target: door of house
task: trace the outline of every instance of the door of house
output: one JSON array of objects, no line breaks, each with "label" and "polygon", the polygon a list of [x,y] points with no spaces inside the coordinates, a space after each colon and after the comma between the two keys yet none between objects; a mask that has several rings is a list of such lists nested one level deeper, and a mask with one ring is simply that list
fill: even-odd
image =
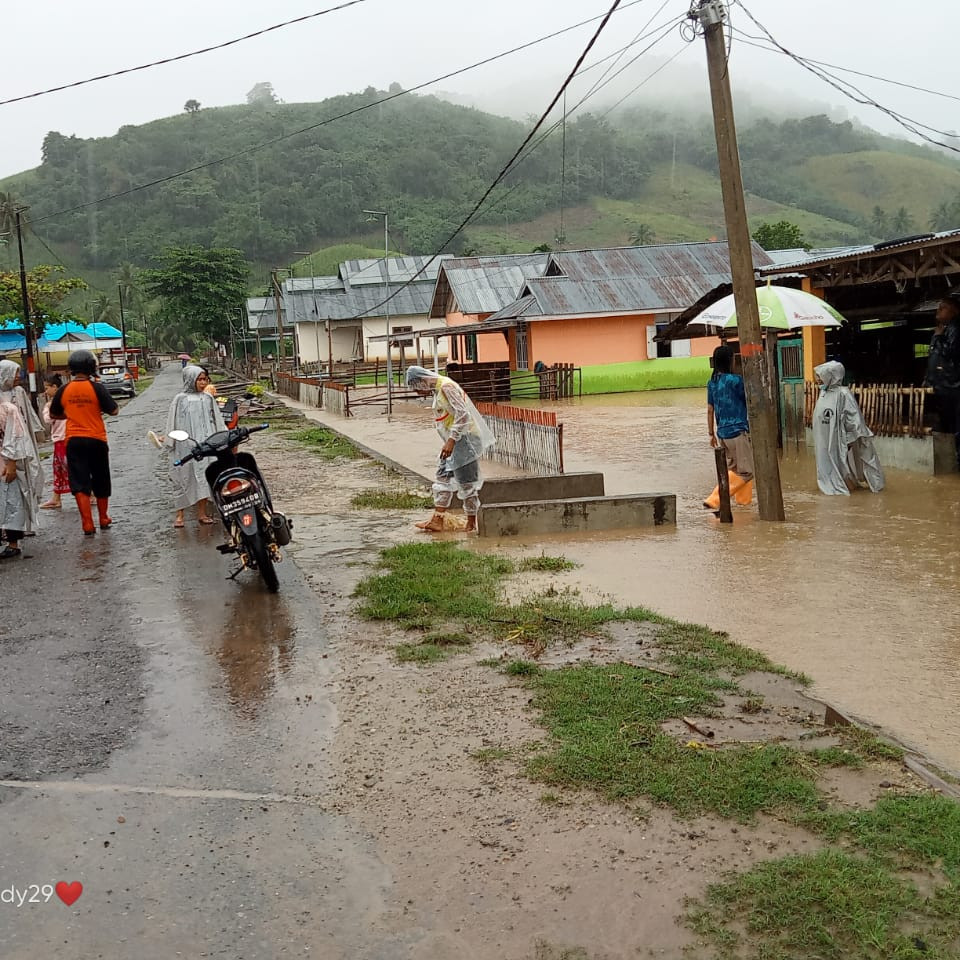
[{"label": "door of house", "polygon": [[779,371],[780,407],[780,426],[785,450],[789,444],[800,445],[805,441],[805,394],[802,338],[782,338],[777,341],[777,367]]}]

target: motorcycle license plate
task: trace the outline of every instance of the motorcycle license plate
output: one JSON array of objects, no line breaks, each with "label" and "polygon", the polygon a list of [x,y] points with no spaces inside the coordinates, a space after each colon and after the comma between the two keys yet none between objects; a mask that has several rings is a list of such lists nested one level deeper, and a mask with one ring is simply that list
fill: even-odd
[{"label": "motorcycle license plate", "polygon": [[252,506],[258,506],[261,502],[261,498],[259,494],[247,494],[249,495],[233,500],[227,502],[222,505],[221,510],[224,516],[229,516],[243,511]]}]

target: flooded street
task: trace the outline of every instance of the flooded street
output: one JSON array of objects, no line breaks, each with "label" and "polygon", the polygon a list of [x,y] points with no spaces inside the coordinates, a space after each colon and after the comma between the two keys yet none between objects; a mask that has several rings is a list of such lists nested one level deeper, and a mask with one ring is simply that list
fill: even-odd
[{"label": "flooded street", "polygon": [[29,960],[64,950],[81,957],[267,957],[302,954],[308,945],[326,957],[389,957],[397,955],[367,922],[380,913],[388,876],[365,829],[325,809],[331,779],[328,757],[336,726],[327,653],[327,610],[290,559],[279,567],[281,594],[269,595],[252,573],[227,582],[228,560],[213,549],[221,533],[189,518],[186,529],[175,532],[166,462],[145,439],[147,430],[162,428],[170,398],[180,385],[179,369],[170,369],[110,423],[114,528],[83,539],[72,498],[65,498],[63,513],[45,513],[42,533],[27,542],[23,561],[6,563],[0,574],[7,611],[18,609],[0,631],[0,718],[5,732],[0,757],[4,886],[82,881],[83,897],[69,910],[57,901],[2,908],[0,956]]},{"label": "flooded street", "polygon": [[679,619],[705,623],[814,678],[813,692],[884,728],[954,769],[960,769],[960,750],[955,729],[960,690],[960,475],[933,477],[888,469],[886,490],[876,496],[864,491],[849,497],[825,497],[818,492],[812,451],[788,449],[781,464],[787,522],[759,522],[754,509],[734,508],[734,525],[721,525],[700,503],[715,483],[712,452],[707,441],[704,390],[685,390],[585,398],[556,406],[563,423],[566,469],[604,471],[607,493],[674,491],[679,499],[677,529],[573,540],[562,549],[582,565],[574,579],[625,603],[642,604]]}]

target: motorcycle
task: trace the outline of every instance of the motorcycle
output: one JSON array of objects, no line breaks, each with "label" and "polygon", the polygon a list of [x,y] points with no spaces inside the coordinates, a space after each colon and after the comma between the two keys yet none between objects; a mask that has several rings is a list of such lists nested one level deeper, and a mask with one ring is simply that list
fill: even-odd
[{"label": "motorcycle", "polygon": [[[257,569],[269,592],[277,592],[279,584],[274,565],[282,561],[281,547],[290,544],[292,521],[274,509],[268,488],[252,454],[236,451],[239,445],[248,441],[251,434],[270,428],[268,423],[248,428],[237,426],[215,433],[202,443],[194,441],[195,449],[174,464],[178,466],[191,460],[215,459],[204,471],[214,502],[226,530],[228,542],[217,547],[224,554],[236,554],[239,564],[228,579],[233,579],[245,569]],[[171,431],[169,437],[180,442],[193,439],[184,431]]]}]

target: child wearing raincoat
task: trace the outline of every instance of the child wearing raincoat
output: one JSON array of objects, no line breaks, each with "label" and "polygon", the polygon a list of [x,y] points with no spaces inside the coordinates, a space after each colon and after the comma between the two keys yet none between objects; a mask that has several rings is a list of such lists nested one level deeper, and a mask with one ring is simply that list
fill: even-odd
[{"label": "child wearing raincoat", "polygon": [[819,490],[828,495],[849,495],[851,491],[866,485],[874,494],[883,490],[885,482],[883,471],[872,440],[873,434],[867,426],[852,391],[842,385],[845,374],[844,365],[835,361],[829,361],[813,368],[821,390],[813,413],[813,431]]},{"label": "child wearing raincoat", "polygon": [[426,532],[441,532],[444,528],[444,514],[451,504],[455,492],[463,502],[467,532],[475,531],[480,504],[479,493],[483,483],[478,461],[495,442],[495,437],[461,386],[451,379],[432,372],[420,366],[411,366],[406,370],[406,385],[424,397],[432,394],[436,428],[444,442],[439,457],[439,463],[432,489],[434,501],[434,512],[431,518],[415,525]]}]

